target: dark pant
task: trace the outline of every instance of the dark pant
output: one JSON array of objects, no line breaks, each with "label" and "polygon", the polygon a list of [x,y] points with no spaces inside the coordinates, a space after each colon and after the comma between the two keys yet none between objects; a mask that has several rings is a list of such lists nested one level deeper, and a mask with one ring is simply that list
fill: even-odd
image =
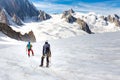
[{"label": "dark pant", "polygon": [[46,57],[46,63],[47,61],[46,66],[47,67],[49,67],[49,56],[46,56],[43,55],[41,58],[41,65],[39,66],[43,66],[44,60],[45,57]]}]

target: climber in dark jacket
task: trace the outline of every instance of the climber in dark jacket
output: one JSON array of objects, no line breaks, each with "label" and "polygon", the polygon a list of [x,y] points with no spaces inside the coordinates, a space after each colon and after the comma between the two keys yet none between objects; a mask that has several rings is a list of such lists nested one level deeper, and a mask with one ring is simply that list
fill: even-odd
[{"label": "climber in dark jacket", "polygon": [[47,40],[43,46],[43,51],[42,52],[43,54],[41,58],[41,65],[40,65],[42,68],[44,61],[45,56],[46,58],[46,63],[47,61],[46,67],[49,67],[49,59],[51,56],[51,55],[50,45]]}]

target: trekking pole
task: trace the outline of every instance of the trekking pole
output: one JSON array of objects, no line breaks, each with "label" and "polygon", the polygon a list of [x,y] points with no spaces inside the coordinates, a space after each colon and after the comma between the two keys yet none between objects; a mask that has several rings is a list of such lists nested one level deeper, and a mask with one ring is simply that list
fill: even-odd
[{"label": "trekking pole", "polygon": [[50,53],[49,61],[51,64],[51,50]]},{"label": "trekking pole", "polygon": [[49,61],[51,64],[51,57],[49,57]]}]

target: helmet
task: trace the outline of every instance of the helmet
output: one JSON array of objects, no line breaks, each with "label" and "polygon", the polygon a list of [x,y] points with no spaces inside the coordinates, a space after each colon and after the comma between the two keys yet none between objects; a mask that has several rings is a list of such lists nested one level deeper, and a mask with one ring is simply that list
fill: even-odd
[{"label": "helmet", "polygon": [[48,44],[48,40],[47,41],[46,39],[45,44]]},{"label": "helmet", "polygon": [[30,44],[30,41],[27,43]]}]

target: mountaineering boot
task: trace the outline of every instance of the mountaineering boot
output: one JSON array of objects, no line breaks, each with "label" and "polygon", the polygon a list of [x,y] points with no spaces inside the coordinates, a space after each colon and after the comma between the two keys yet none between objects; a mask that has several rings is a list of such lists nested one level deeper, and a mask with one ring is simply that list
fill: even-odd
[{"label": "mountaineering boot", "polygon": [[41,58],[41,63],[40,67],[44,66],[43,65],[44,57],[43,55]]},{"label": "mountaineering boot", "polygon": [[30,54],[28,54],[28,57],[30,57]]},{"label": "mountaineering boot", "polygon": [[46,62],[47,60],[46,67],[49,67],[49,57],[47,55]]}]

